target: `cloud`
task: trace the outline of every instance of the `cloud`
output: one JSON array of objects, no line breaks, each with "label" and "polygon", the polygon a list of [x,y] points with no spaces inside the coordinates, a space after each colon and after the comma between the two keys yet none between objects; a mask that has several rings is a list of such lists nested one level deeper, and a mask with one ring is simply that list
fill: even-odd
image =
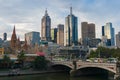
[{"label": "cloud", "polygon": [[80,39],[81,35],[81,22],[86,21],[90,23],[92,23],[91,22],[96,24],[96,31],[97,37],[101,37],[101,26],[108,22],[112,22],[114,27],[116,31],[116,33],[120,30],[119,26],[120,26],[119,22],[120,20],[120,15],[119,7],[120,1],[118,0],[114,1],[114,0],[77,0],[51,0],[53,1],[47,0],[0,0],[0,28],[2,28],[2,30],[0,32],[0,37],[2,37],[2,35],[5,31],[6,32],[9,34],[8,37],[10,40],[11,36],[11,35],[14,24],[16,25],[16,34],[20,36],[23,41],[24,39],[24,34],[28,32],[35,31],[41,32],[41,20],[45,12],[46,7],[47,8],[49,16],[51,17],[52,27],[56,27],[59,24],[64,24],[65,22],[65,18],[69,13],[69,7],[72,6],[73,8],[73,14],[78,17],[79,37]]}]

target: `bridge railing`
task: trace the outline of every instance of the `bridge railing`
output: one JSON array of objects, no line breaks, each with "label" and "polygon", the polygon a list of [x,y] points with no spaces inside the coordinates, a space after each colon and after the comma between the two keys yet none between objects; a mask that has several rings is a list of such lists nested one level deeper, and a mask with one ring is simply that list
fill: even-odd
[{"label": "bridge railing", "polygon": [[86,65],[92,65],[105,66],[112,66],[116,67],[116,63],[99,63],[87,62],[77,62],[77,64]]}]

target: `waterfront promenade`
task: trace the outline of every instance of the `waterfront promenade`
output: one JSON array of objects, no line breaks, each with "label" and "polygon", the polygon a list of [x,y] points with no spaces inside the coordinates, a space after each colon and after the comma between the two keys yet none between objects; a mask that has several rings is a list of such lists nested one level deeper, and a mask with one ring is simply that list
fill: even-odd
[{"label": "waterfront promenade", "polygon": [[13,76],[26,75],[31,75],[38,74],[51,73],[57,72],[58,71],[50,70],[51,71],[45,70],[47,71],[43,70],[45,71],[32,70],[32,69],[27,70],[23,70],[15,69],[17,70],[12,70],[4,71],[0,71],[0,77],[9,76]]}]

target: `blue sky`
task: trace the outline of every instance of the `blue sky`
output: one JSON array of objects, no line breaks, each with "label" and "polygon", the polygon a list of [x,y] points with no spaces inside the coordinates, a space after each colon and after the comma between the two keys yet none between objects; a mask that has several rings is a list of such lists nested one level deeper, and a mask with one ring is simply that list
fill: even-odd
[{"label": "blue sky", "polygon": [[8,36],[8,39],[10,39],[12,34],[13,26],[16,25],[16,30],[17,36],[18,36],[22,39],[20,40],[24,40],[24,34],[28,32],[35,31],[41,32],[41,19],[43,16],[45,12],[46,7],[47,8],[49,16],[51,17],[52,22],[51,26],[54,27],[55,27],[59,24],[64,24],[65,22],[65,18],[69,13],[69,7],[72,6],[73,8],[73,14],[78,17],[78,19],[79,39],[81,36],[81,22],[86,21],[89,23],[95,23],[96,25],[96,37],[101,37],[101,26],[106,24],[108,22],[112,22],[115,29],[115,33],[119,33],[117,32],[120,31],[120,0],[0,0],[0,35],[1,39],[3,36],[2,36],[4,32],[7,32]]}]

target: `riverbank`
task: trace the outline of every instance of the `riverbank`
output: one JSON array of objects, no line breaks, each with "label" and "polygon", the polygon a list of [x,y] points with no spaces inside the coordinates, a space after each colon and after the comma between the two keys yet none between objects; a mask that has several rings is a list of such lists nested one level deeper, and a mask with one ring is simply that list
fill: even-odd
[{"label": "riverbank", "polygon": [[30,69],[28,70],[14,70],[4,71],[0,71],[0,77],[12,76],[16,76],[27,75],[33,75],[40,74],[51,73],[62,72],[64,71],[59,71],[51,70],[47,71],[49,70],[44,71],[46,70],[42,71],[39,71]]}]

